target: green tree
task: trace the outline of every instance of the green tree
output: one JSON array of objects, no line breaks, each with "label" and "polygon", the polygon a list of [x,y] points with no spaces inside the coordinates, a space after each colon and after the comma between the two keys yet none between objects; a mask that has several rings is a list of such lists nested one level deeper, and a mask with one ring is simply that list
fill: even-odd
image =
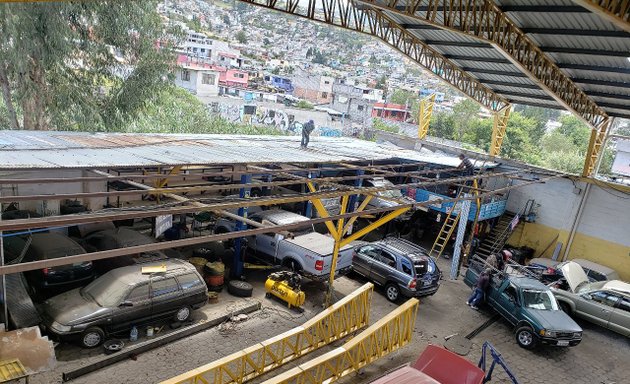
[{"label": "green tree", "polygon": [[236,34],[235,39],[241,44],[246,44],[248,40],[247,37],[246,32],[245,34],[244,30],[239,30]]},{"label": "green tree", "polygon": [[458,103],[453,107],[454,139],[458,141],[462,141],[464,133],[478,117],[478,114],[480,110],[480,106],[475,102],[470,99],[465,99]]},{"label": "green tree", "polygon": [[446,112],[434,112],[432,115],[429,127],[428,134],[439,138],[450,139],[454,139],[454,117],[452,113]]},{"label": "green tree", "polygon": [[375,86],[376,89],[380,89],[384,91],[388,90],[387,89],[387,77],[386,75],[382,75],[378,80]]},{"label": "green tree", "polygon": [[591,133],[591,129],[585,123],[575,116],[566,114],[561,117],[560,120],[561,125],[557,129],[560,133],[570,138],[577,147],[585,151],[587,149]]},{"label": "green tree", "polygon": [[0,4],[0,85],[6,110],[13,128],[32,129],[69,129],[112,130],[121,129],[127,121],[134,118],[146,105],[148,99],[168,83],[165,78],[172,60],[167,31],[163,30],[161,20],[156,11],[157,1],[130,2],[101,1],[97,2],[60,2],[56,3]]}]

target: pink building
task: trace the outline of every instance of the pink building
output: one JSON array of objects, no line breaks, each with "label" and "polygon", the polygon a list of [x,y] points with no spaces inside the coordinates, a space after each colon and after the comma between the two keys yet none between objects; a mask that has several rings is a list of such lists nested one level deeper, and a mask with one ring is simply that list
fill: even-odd
[{"label": "pink building", "polygon": [[247,88],[248,86],[249,74],[245,71],[238,70],[234,69],[228,69],[223,71],[220,75],[219,82],[221,86],[234,87]]},{"label": "pink building", "polygon": [[397,121],[401,122],[405,122],[410,116],[410,112],[405,105],[388,103],[375,103],[373,107],[372,113],[372,117],[379,117],[385,119]]}]

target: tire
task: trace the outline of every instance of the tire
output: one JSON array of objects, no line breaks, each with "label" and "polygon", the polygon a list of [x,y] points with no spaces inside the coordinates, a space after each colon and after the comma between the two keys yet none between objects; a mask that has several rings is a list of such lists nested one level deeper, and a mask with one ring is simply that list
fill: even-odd
[{"label": "tire", "polygon": [[196,257],[203,258],[207,260],[209,260],[214,256],[214,252],[212,250],[202,247],[201,248],[197,248],[193,250],[192,257]]},{"label": "tire", "polygon": [[190,317],[192,312],[190,308],[191,307],[185,306],[178,309],[174,316],[174,320],[178,322],[183,322],[187,321]]},{"label": "tire", "polygon": [[538,341],[531,327],[527,326],[522,327],[518,328],[515,334],[516,341],[520,347],[530,350],[534,348],[537,345]]},{"label": "tire", "polygon": [[233,295],[239,297],[251,297],[252,295],[253,289],[252,285],[246,282],[238,280],[231,280],[228,284],[228,292]]},{"label": "tire", "polygon": [[105,336],[104,332],[101,328],[97,327],[90,327],[83,332],[81,338],[80,342],[82,347],[87,348],[94,348],[100,345],[104,340]]},{"label": "tire", "polygon": [[290,258],[283,261],[283,266],[289,270],[290,271],[298,273],[303,270],[302,269],[301,265],[295,260],[291,258]]},{"label": "tire", "polygon": [[392,283],[388,283],[385,287],[385,295],[387,299],[391,302],[397,302],[401,295],[400,290],[400,289],[396,284]]}]

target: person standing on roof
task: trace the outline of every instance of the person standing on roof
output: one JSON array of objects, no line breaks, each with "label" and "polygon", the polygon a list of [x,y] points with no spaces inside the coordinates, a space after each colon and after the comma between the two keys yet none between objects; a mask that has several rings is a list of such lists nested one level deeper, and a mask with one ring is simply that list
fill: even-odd
[{"label": "person standing on roof", "polygon": [[310,137],[310,133],[316,128],[312,119],[303,125],[302,129],[302,133],[301,148],[302,148],[306,149],[308,145]]},{"label": "person standing on roof", "polygon": [[470,159],[464,154],[463,153],[458,156],[461,161],[460,165],[456,168],[461,169],[465,169],[464,176],[469,176],[474,174],[474,166]]}]

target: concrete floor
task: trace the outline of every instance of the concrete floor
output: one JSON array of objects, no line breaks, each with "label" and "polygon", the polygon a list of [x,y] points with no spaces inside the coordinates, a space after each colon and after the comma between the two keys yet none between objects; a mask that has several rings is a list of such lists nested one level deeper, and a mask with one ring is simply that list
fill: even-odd
[{"label": "concrete floor", "polygon": [[[211,329],[140,355],[134,361],[129,359],[72,381],[78,383],[151,383],[163,380],[192,369],[288,330],[301,324],[320,310],[324,295],[324,284],[306,284],[307,302],[304,313],[289,311],[281,302],[264,298],[263,281],[265,272],[257,272],[249,276],[255,285],[255,297],[248,300],[260,300],[264,309],[253,314],[244,322]],[[479,359],[483,342],[488,340],[499,350],[521,383],[563,383],[614,384],[627,383],[627,357],[630,351],[630,343],[628,339],[582,321],[577,321],[584,329],[584,339],[580,345],[571,349],[541,348],[531,352],[518,348],[509,325],[500,320],[472,339],[473,347],[466,357],[476,363]],[[415,359],[429,343],[441,345],[445,342],[444,337],[455,334],[465,335],[492,316],[490,312],[473,310],[464,304],[470,290],[460,281],[444,280],[438,294],[421,300],[413,343],[365,368],[360,375],[354,374],[342,379],[341,383],[367,383],[387,371]],[[68,345],[57,347],[59,364],[54,371],[36,375],[31,379],[31,383],[60,383],[62,372],[82,365],[99,355],[101,350],[85,350]],[[385,299],[381,290],[377,288],[373,297],[371,315],[372,323],[396,307]],[[347,294],[365,282],[358,276],[339,278],[334,286],[340,294]],[[337,342],[253,381],[257,383],[344,343]],[[207,306],[206,311],[226,311],[238,301],[243,301],[222,292],[219,304]],[[491,382],[507,383],[507,376],[498,368]],[[442,259],[439,263],[448,276],[448,263]],[[201,312],[198,316],[207,316]]]}]

